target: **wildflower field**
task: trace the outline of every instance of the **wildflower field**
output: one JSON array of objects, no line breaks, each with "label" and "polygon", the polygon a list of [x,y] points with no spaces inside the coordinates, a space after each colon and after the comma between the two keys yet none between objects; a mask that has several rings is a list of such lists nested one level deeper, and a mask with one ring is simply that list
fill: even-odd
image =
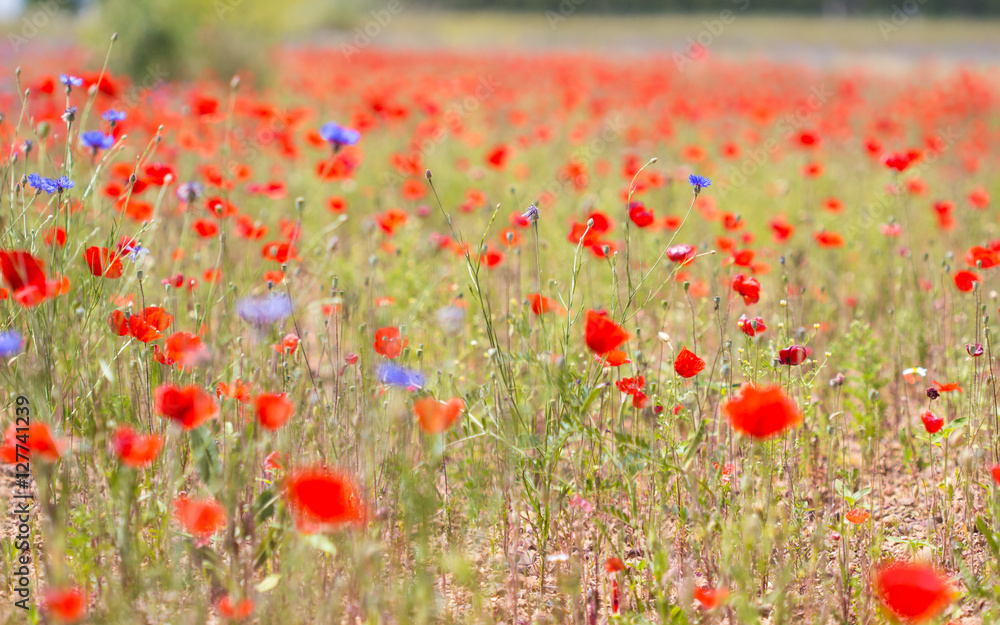
[{"label": "wildflower field", "polygon": [[996,374],[1000,225],[995,199],[1000,192],[1000,77],[992,66],[916,66],[904,71],[663,53],[507,52],[298,45],[279,47],[269,57],[278,77],[143,82],[110,72],[101,57],[75,65],[58,54],[8,73],[0,97],[0,206],[2,462],[2,623],[667,623],[671,624],[1000,623],[1000,426]]}]

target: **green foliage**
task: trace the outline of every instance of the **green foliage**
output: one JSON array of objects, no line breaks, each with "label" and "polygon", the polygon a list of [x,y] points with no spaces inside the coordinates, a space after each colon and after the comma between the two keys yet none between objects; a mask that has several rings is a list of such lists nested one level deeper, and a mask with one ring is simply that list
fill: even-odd
[{"label": "green foliage", "polygon": [[269,48],[285,34],[301,26],[307,4],[301,0],[289,0],[279,3],[262,0],[99,0],[99,27],[93,27],[95,47],[103,47],[111,33],[118,33],[116,51],[111,58],[111,67],[129,74],[134,80],[151,84],[150,77],[160,80],[176,80],[197,77],[207,72],[225,81],[240,72],[265,82],[271,69],[267,61]]}]

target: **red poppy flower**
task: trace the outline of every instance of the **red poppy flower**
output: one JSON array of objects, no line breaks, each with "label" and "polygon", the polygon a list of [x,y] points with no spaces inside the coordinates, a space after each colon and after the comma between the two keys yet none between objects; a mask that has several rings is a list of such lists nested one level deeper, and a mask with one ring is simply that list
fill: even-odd
[{"label": "red poppy flower", "polygon": [[148,184],[159,186],[163,186],[178,179],[177,173],[173,167],[167,164],[159,162],[148,164],[144,169],[144,178]]},{"label": "red poppy flower", "polygon": [[287,355],[294,354],[300,342],[299,337],[293,333],[287,333],[279,343],[272,346],[275,351]]},{"label": "red poppy flower", "polygon": [[936,415],[929,410],[922,413],[920,417],[925,429],[929,434],[933,434],[941,430],[945,422],[943,418]]},{"label": "red poppy flower", "polygon": [[[250,217],[246,215],[241,215],[237,218],[236,225],[236,231],[239,236],[248,240],[259,240],[263,238],[268,231],[267,226],[261,225]],[[265,258],[267,258],[267,252],[265,249]]]},{"label": "red poppy flower", "polygon": [[198,219],[193,222],[192,227],[195,232],[202,238],[209,238],[217,236],[219,232],[218,224],[214,220],[206,219]]},{"label": "red poppy flower", "polygon": [[52,227],[47,232],[44,238],[44,242],[48,245],[52,245],[55,244],[60,247],[64,247],[66,242],[67,235],[65,229],[58,227]]},{"label": "red poppy flower", "polygon": [[913,623],[924,622],[937,616],[951,603],[953,596],[952,587],[944,575],[931,565],[915,563],[893,563],[878,569],[876,576],[876,589],[881,603],[897,618]]},{"label": "red poppy flower", "polygon": [[617,388],[623,393],[631,395],[634,395],[642,391],[645,385],[645,378],[642,376],[638,376],[634,378],[623,378],[617,381],[616,384]]},{"label": "red poppy flower", "polygon": [[170,385],[164,385],[157,388],[155,392],[155,408],[156,412],[181,426],[185,430],[190,430],[198,427],[208,420],[218,416],[218,407],[214,399],[202,389],[196,386],[191,386],[180,388]]},{"label": "red poppy flower", "polygon": [[586,314],[585,341],[589,349],[597,354],[604,354],[619,347],[630,338],[630,334],[620,326],[607,317],[606,313],[590,310]]},{"label": "red poppy flower", "polygon": [[763,386],[745,385],[737,395],[723,403],[722,410],[729,420],[732,427],[738,432],[759,440],[766,439],[780,434],[799,425],[803,419],[796,405],[778,386]]},{"label": "red poppy flower", "polygon": [[120,258],[116,255],[110,255],[109,249],[101,247],[90,247],[85,250],[84,258],[91,272],[94,276],[112,279],[120,278],[123,272],[123,266]]},{"label": "red poppy flower", "polygon": [[755,278],[747,277],[743,274],[739,274],[732,279],[731,287],[734,291],[744,298],[745,303],[749,305],[757,303],[760,298],[761,285]]},{"label": "red poppy flower", "polygon": [[465,408],[464,401],[460,398],[456,397],[443,402],[428,397],[414,401],[413,407],[421,429],[428,434],[435,434],[443,432],[451,428],[459,419]]},{"label": "red poppy flower", "polygon": [[311,532],[326,527],[363,524],[368,516],[359,491],[351,479],[345,476],[320,467],[294,470],[288,477],[286,484],[286,497],[300,529]]},{"label": "red poppy flower", "polygon": [[914,161],[918,159],[907,153],[899,153],[897,152],[884,155],[881,162],[887,167],[895,170],[901,172],[907,169]]},{"label": "red poppy flower", "polygon": [[734,251],[731,257],[731,260],[734,265],[744,267],[751,267],[755,254],[754,250],[741,250],[739,251]]},{"label": "red poppy flower", "polygon": [[291,243],[283,242],[272,242],[265,245],[262,250],[262,258],[280,263],[286,263],[290,260],[301,260],[297,253],[296,248]]},{"label": "red poppy flower", "polygon": [[375,336],[374,348],[377,353],[388,359],[393,359],[399,356],[404,348],[408,345],[408,338],[402,337],[398,327],[384,327],[376,331]]},{"label": "red poppy flower", "polygon": [[979,210],[984,210],[990,205],[990,197],[988,192],[982,187],[979,187],[969,192],[967,199],[972,207]]},{"label": "red poppy flower", "polygon": [[333,196],[328,198],[326,204],[329,211],[336,213],[340,213],[345,211],[347,206],[345,199],[339,196]]},{"label": "red poppy flower", "polygon": [[769,222],[769,226],[772,230],[774,239],[778,242],[786,241],[793,234],[795,229],[793,225],[789,224],[783,217],[776,217]]},{"label": "red poppy flower", "polygon": [[614,242],[608,241],[600,241],[589,247],[591,254],[598,258],[606,258],[610,257],[617,252],[618,248]]},{"label": "red poppy flower", "polygon": [[138,314],[127,316],[119,310],[113,311],[109,318],[109,325],[118,336],[124,336],[129,335],[142,342],[147,343],[162,338],[160,331],[167,328],[173,322],[173,317],[158,307],[148,307]]},{"label": "red poppy flower", "polygon": [[629,210],[629,218],[638,228],[644,228],[652,224],[655,219],[653,211],[646,208],[642,202],[633,202]]},{"label": "red poppy flower", "polygon": [[44,591],[41,604],[43,611],[51,616],[57,623],[73,623],[79,621],[86,615],[87,603],[87,595],[82,589],[75,587],[67,588],[48,588]]},{"label": "red poppy flower", "polygon": [[684,265],[690,264],[695,258],[697,254],[696,248],[687,244],[678,244],[667,248],[665,254],[670,261]]},{"label": "red poppy flower", "polygon": [[556,300],[552,298],[546,297],[536,293],[532,293],[527,296],[532,311],[536,316],[550,312],[555,312],[558,314],[563,314],[566,312],[564,307]]},{"label": "red poppy flower", "polygon": [[703,370],[706,365],[705,361],[689,350],[684,346],[674,361],[674,369],[677,374],[684,378],[689,378],[693,377]]},{"label": "red poppy flower", "polygon": [[611,557],[606,560],[605,567],[606,572],[611,573],[615,573],[620,571],[625,570],[626,566],[620,558],[616,557]]},{"label": "red poppy flower", "polygon": [[956,273],[954,277],[954,281],[957,288],[962,292],[971,292],[974,288],[975,283],[980,282],[979,276],[975,273],[965,270],[961,270]]},{"label": "red poppy flower", "polygon": [[376,216],[376,221],[381,229],[388,235],[393,235],[403,225],[408,221],[408,214],[403,210],[396,208],[391,208]]},{"label": "red poppy flower", "polygon": [[257,419],[263,428],[274,431],[283,426],[294,413],[294,404],[287,398],[285,393],[278,394],[261,394],[256,397],[255,402],[255,406]]},{"label": "red poppy flower", "polygon": [[736,325],[748,336],[753,337],[764,332],[768,329],[760,316],[750,319],[744,314],[742,314]]},{"label": "red poppy flower", "polygon": [[845,514],[845,518],[850,522],[854,524],[861,524],[868,520],[870,516],[869,511],[862,508],[856,508],[849,511]]},{"label": "red poppy flower", "polygon": [[491,247],[488,247],[484,253],[480,257],[480,262],[484,263],[489,268],[493,268],[501,264],[505,259],[505,254],[501,251]]},{"label": "red poppy flower", "polygon": [[797,345],[793,345],[789,347],[779,350],[779,362],[784,365],[793,366],[797,366],[803,363],[808,356],[809,352],[807,348]]},{"label": "red poppy flower", "polygon": [[216,603],[216,609],[222,617],[232,620],[241,621],[252,615],[254,608],[254,604],[252,600],[245,598],[234,603],[233,599],[227,594],[219,599]]},{"label": "red poppy flower", "polygon": [[174,501],[174,518],[187,532],[197,539],[196,544],[200,546],[206,545],[213,534],[219,531],[227,523],[227,516],[222,506],[212,498],[200,499],[190,499],[183,495]]},{"label": "red poppy flower", "polygon": [[716,588],[696,588],[694,591],[694,598],[703,609],[708,610],[713,610],[724,602],[729,596],[729,590],[721,586]]},{"label": "red poppy flower", "polygon": [[632,362],[626,352],[617,349],[608,351],[602,356],[595,356],[595,359],[602,361],[603,366],[608,367],[618,367]]},{"label": "red poppy flower", "polygon": [[600,239],[602,233],[596,230],[594,227],[588,229],[587,224],[575,223],[572,227],[567,239],[575,245],[590,246],[595,245]]},{"label": "red poppy flower", "polygon": [[498,235],[498,237],[502,245],[509,247],[516,247],[520,245],[521,241],[521,235],[519,231],[514,228],[508,228],[501,231]]},{"label": "red poppy flower", "polygon": [[121,426],[113,433],[111,445],[112,449],[123,465],[133,468],[142,467],[150,465],[160,452],[162,445],[162,438],[156,435],[145,436],[136,434],[132,429],[126,426]]},{"label": "red poppy flower", "polygon": [[242,403],[249,403],[251,396],[250,386],[240,379],[236,379],[231,386],[223,382],[218,383],[216,390],[216,396],[220,399],[224,396],[232,399],[236,399]]},{"label": "red poppy flower", "polygon": [[39,422],[33,422],[27,427],[27,431],[18,432],[15,425],[10,425],[5,433],[3,445],[0,451],[0,458],[4,464],[13,464],[18,461],[18,447],[20,446],[21,457],[26,456],[48,462],[55,462],[59,460],[65,447],[65,442],[53,439],[47,424]]},{"label": "red poppy flower", "polygon": [[44,272],[42,262],[26,251],[10,251],[0,250],[0,267],[5,283],[9,286],[15,301],[20,305],[26,307],[33,307],[50,298],[67,293],[69,289],[69,280],[65,278],[47,278]]},{"label": "red poppy flower", "polygon": [[208,356],[208,350],[199,337],[189,332],[177,332],[166,338],[164,355],[172,364],[177,363],[181,368],[191,366]]},{"label": "red poppy flower", "polygon": [[507,145],[502,144],[495,147],[487,154],[486,161],[490,166],[496,169],[503,169],[510,155],[511,151]]},{"label": "red poppy flower", "polygon": [[836,248],[844,246],[844,240],[842,236],[835,232],[822,231],[814,235],[815,240],[821,247],[830,248]]},{"label": "red poppy flower", "polygon": [[999,486],[1000,484],[1000,465],[995,465],[990,470],[992,478]]},{"label": "red poppy flower", "polygon": [[948,392],[957,391],[962,392],[963,390],[960,386],[959,382],[943,384],[935,380],[931,382],[937,387],[936,390],[941,393]]},{"label": "red poppy flower", "polygon": [[978,246],[973,246],[968,251],[966,255],[966,262],[969,267],[987,269],[1000,265],[1000,255],[995,251],[991,249]]},{"label": "red poppy flower", "polygon": [[264,467],[265,471],[269,472],[284,469],[285,465],[285,461],[283,461],[279,452],[273,451],[265,458]]},{"label": "red poppy flower", "polygon": [[426,194],[426,187],[424,182],[414,179],[409,179],[403,183],[401,190],[404,199],[411,201],[415,201],[423,198]]}]

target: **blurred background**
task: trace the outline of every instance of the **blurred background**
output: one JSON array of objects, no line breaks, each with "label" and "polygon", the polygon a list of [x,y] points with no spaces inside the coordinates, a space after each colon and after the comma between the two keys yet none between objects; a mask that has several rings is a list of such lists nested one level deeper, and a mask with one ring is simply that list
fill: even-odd
[{"label": "blurred background", "polygon": [[685,54],[710,46],[712,55],[742,57],[749,54],[825,65],[856,62],[861,55],[868,64],[909,64],[925,62],[994,62],[1000,59],[1000,0],[505,0],[340,0],[336,1],[274,0],[0,0],[0,21],[8,39],[0,54],[8,66],[24,65],[45,51],[88,55],[87,62],[103,63],[110,33],[120,33],[110,64],[113,70],[139,80],[154,74],[177,78],[226,78],[238,72],[250,73],[265,84],[274,77],[267,61],[272,46],[339,45],[348,61],[352,52],[372,45],[390,47],[488,47],[526,51],[537,48],[600,49],[640,53],[650,51]]}]

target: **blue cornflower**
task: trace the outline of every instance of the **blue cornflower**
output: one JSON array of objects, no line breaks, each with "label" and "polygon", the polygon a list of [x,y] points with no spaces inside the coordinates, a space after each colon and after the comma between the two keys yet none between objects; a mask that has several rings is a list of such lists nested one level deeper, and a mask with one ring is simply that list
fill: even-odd
[{"label": "blue cornflower", "polygon": [[122,121],[127,118],[127,114],[123,111],[118,111],[113,109],[109,109],[102,114],[102,119],[109,122],[113,124],[117,122]]},{"label": "blue cornflower", "polygon": [[134,242],[136,243],[127,245],[122,248],[122,252],[127,255],[131,262],[136,263],[140,263],[150,252],[149,248],[145,248],[138,242]]},{"label": "blue cornflower", "polygon": [[241,318],[256,325],[266,325],[275,323],[290,315],[292,311],[292,304],[290,299],[285,293],[262,297],[250,297],[239,300],[236,307],[238,313]]},{"label": "blue cornflower", "polygon": [[67,108],[62,116],[62,119],[67,122],[71,122],[75,120],[77,110],[77,106],[71,106]]},{"label": "blue cornflower", "polygon": [[70,189],[74,187],[75,183],[66,176],[61,176],[61,177],[51,182],[55,185],[57,191],[61,193]]},{"label": "blue cornflower", "polygon": [[355,145],[359,140],[361,135],[358,131],[343,127],[334,122],[328,122],[321,127],[319,133],[324,140],[334,145],[335,149],[339,149],[341,145]]},{"label": "blue cornflower", "polygon": [[105,135],[99,130],[84,131],[80,136],[80,140],[81,144],[92,149],[95,153],[101,149],[109,149],[114,145],[115,141],[114,137],[109,135]]},{"label": "blue cornflower", "polygon": [[178,198],[186,203],[190,204],[201,196],[204,190],[204,186],[197,182],[187,182],[179,185],[176,191],[176,194]]},{"label": "blue cornflower", "polygon": [[691,185],[694,189],[694,193],[697,195],[702,189],[711,185],[711,181],[708,177],[691,174],[688,180]]},{"label": "blue cornflower", "polygon": [[425,380],[423,374],[418,371],[405,368],[405,367],[387,363],[379,366],[376,373],[378,380],[385,384],[404,387],[423,387]]},{"label": "blue cornflower", "polygon": [[539,218],[539,209],[533,202],[520,217],[525,220],[531,223],[537,222]]},{"label": "blue cornflower", "polygon": [[60,82],[64,85],[68,87],[78,87],[82,86],[83,82],[81,78],[65,74],[60,74]]},{"label": "blue cornflower", "polygon": [[57,191],[56,182],[51,179],[43,177],[37,173],[32,173],[27,176],[27,181],[28,185],[38,190],[51,194]]},{"label": "blue cornflower", "polygon": [[0,357],[6,358],[20,353],[22,348],[22,339],[20,334],[14,331],[8,331],[0,333]]}]

